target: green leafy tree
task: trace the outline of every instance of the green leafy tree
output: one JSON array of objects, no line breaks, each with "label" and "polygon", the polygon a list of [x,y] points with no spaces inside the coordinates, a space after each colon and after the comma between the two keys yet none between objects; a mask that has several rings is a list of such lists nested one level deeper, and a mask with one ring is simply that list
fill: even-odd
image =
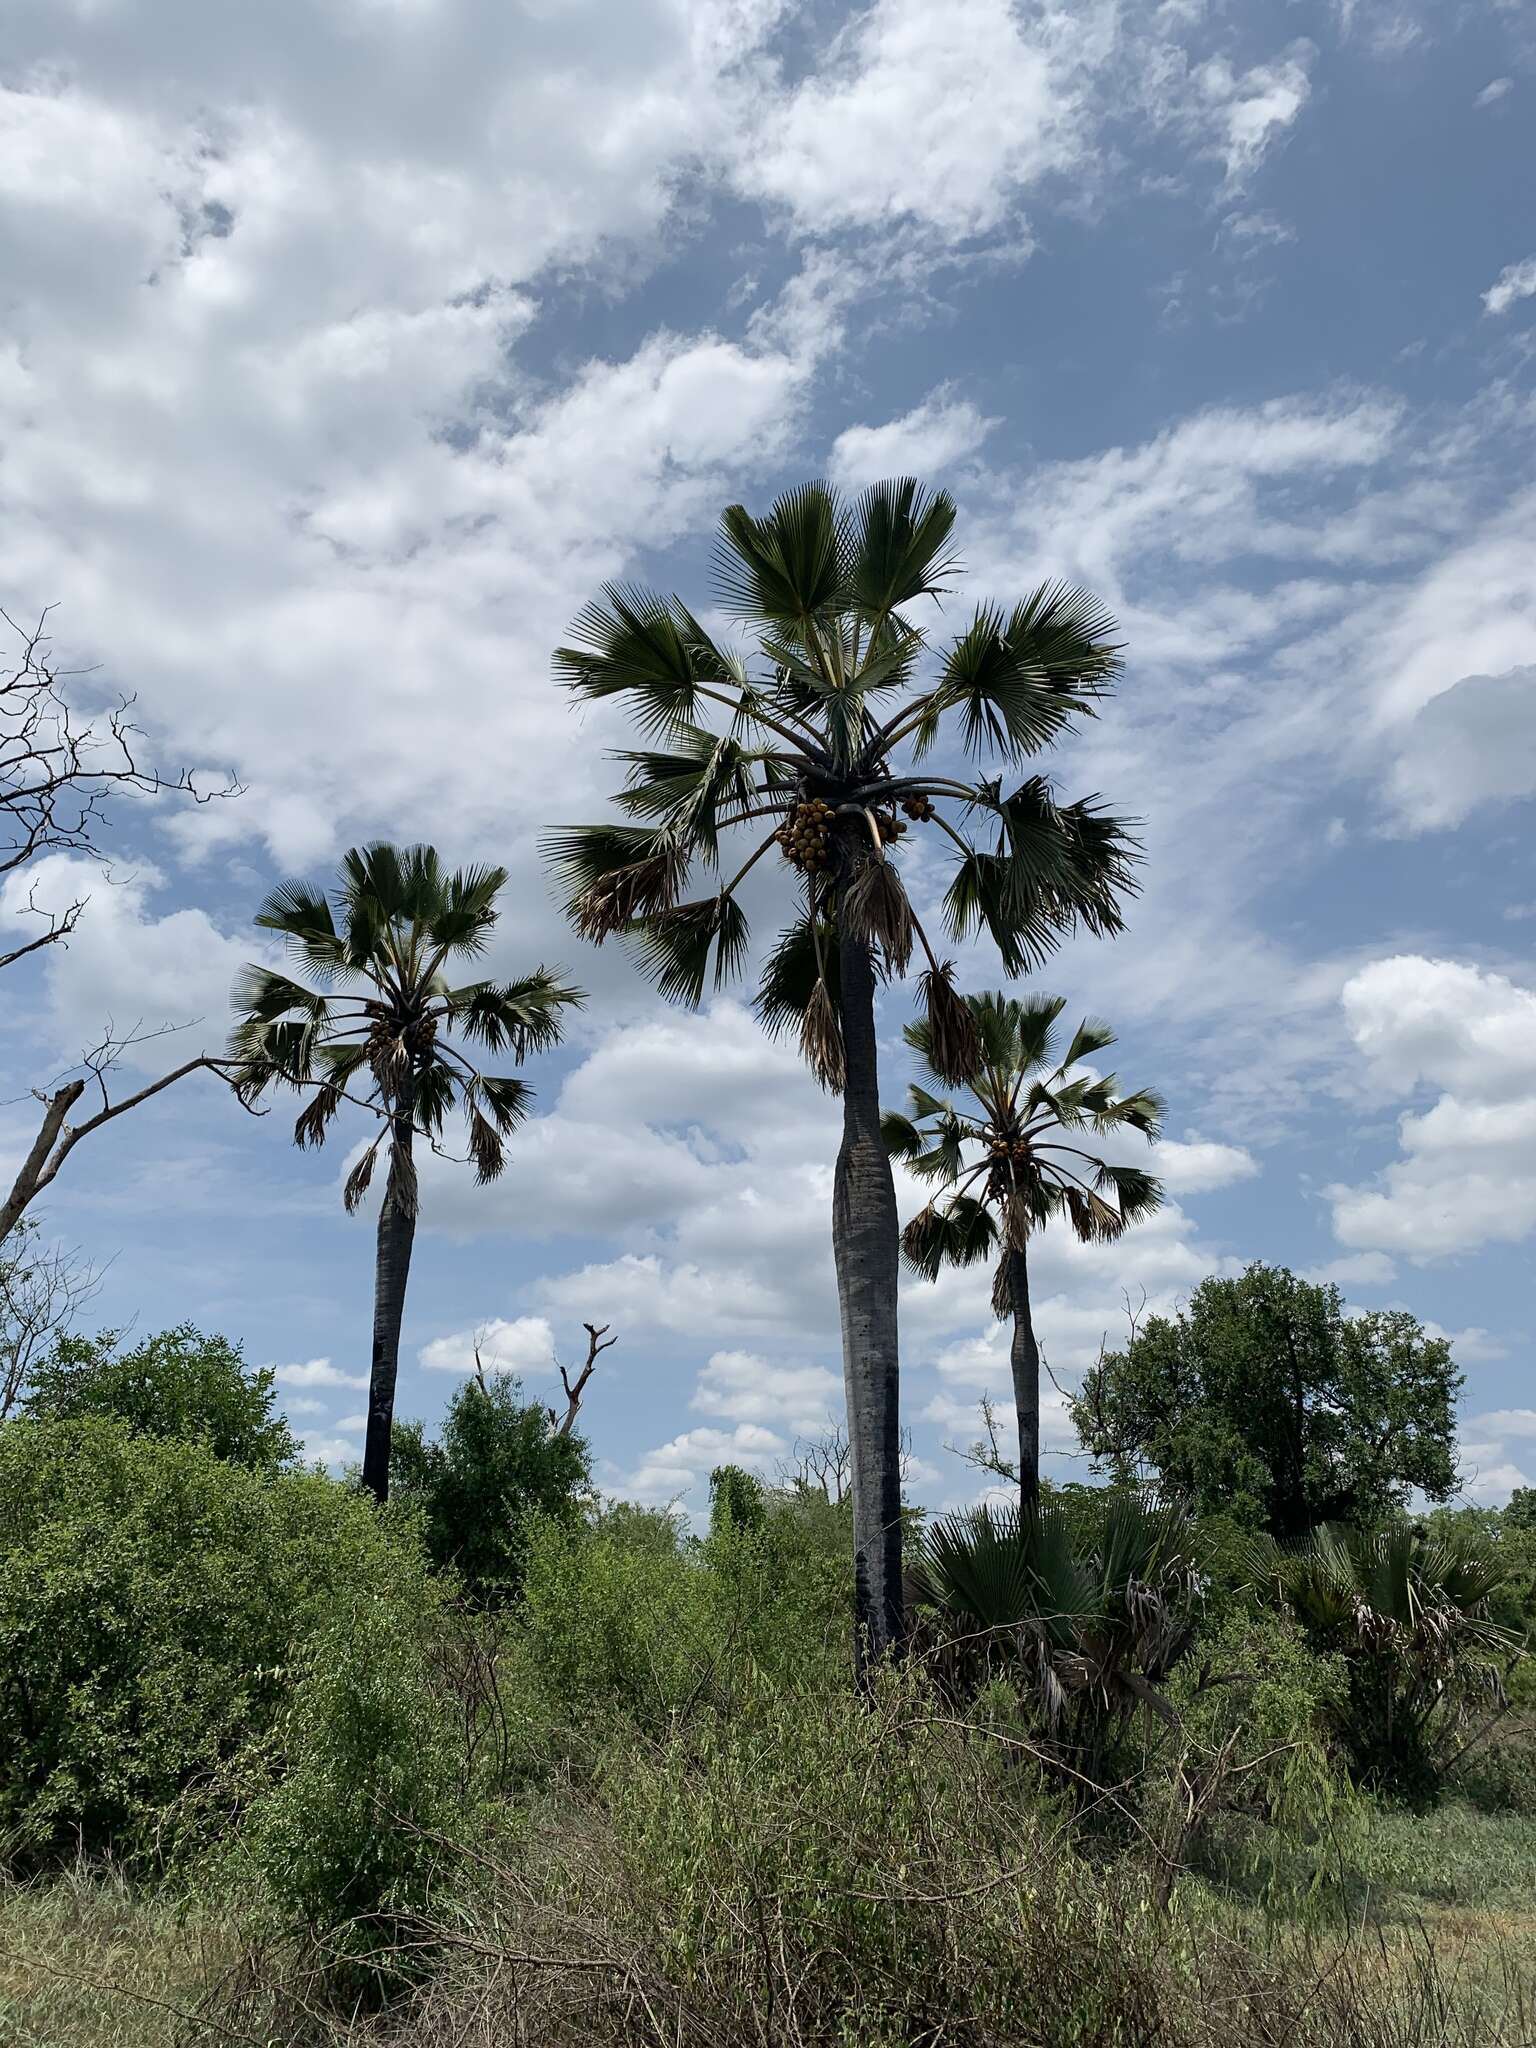
[{"label": "green leafy tree", "polygon": [[67,1334],[35,1373],[26,1412],[41,1419],[67,1421],[95,1416],[117,1418],[145,1436],[203,1442],[218,1458],[263,1471],[293,1464],[299,1453],[284,1417],[277,1412],[272,1370],[248,1368],[239,1345],[218,1334],[206,1335],[187,1322],[124,1350],[120,1333],[106,1331],[93,1338]]},{"label": "green leafy tree", "polygon": [[1208,1278],[1175,1319],[1151,1317],[1122,1352],[1107,1354],[1087,1375],[1072,1409],[1078,1436],[1099,1466],[1122,1476],[1151,1470],[1167,1490],[1207,1513],[1231,1515],[1286,1539],[1331,1521],[1370,1526],[1404,1503],[1412,1487],[1439,1501],[1455,1490],[1454,1401],[1462,1382],[1446,1340],[1428,1335],[1412,1314],[1397,1309],[1347,1317],[1338,1288],[1304,1282],[1285,1269],[1254,1264],[1238,1279]]},{"label": "green leafy tree", "polygon": [[294,958],[319,987],[258,967],[247,967],[235,991],[236,1024],[231,1043],[242,1099],[253,1105],[271,1087],[289,1088],[309,1097],[293,1131],[298,1146],[320,1145],[343,1101],[359,1102],[379,1119],[379,1130],[347,1177],[343,1198],[349,1214],[364,1200],[381,1149],[388,1149],[388,1178],[378,1217],[373,1338],[363,1481],[379,1500],[387,1497],[400,1331],[418,1208],[413,1142],[419,1135],[436,1149],[451,1109],[461,1109],[476,1179],[486,1184],[504,1169],[506,1137],[528,1113],[532,1090],[519,1076],[482,1074],[450,1040],[454,1036],[518,1063],[559,1041],[563,1012],[585,998],[543,968],[511,982],[449,980],[449,969],[483,954],[495,923],[506,870],[482,865],[446,873],[433,847],[374,844],[347,852],[340,865],[334,901],[305,881],[286,881],[269,896],[255,922],[288,938]]},{"label": "green leafy tree", "polygon": [[409,1518],[379,1512],[352,1490],[302,1467],[262,1471],[212,1454],[211,1444],[138,1430],[117,1416],[84,1413],[61,1419],[26,1414],[0,1427],[0,1855],[112,1855],[126,1863],[156,1862],[188,1838],[206,1844],[269,1771],[286,1778],[302,1736],[289,1715],[291,1669],[334,1618],[379,1603],[397,1640],[427,1626],[442,1600]]},{"label": "green leafy tree", "polygon": [[523,1401],[516,1377],[498,1374],[483,1381],[469,1378],[454,1394],[435,1440],[418,1421],[403,1424],[394,1431],[391,1456],[392,1486],[402,1501],[423,1509],[427,1546],[435,1564],[456,1569],[476,1599],[495,1605],[517,1591],[522,1581],[532,1517],[575,1523],[590,1493],[588,1449],[582,1437],[554,1428],[546,1407]]},{"label": "green leafy tree", "polygon": [[[906,1224],[902,1248],[915,1271],[934,1281],[946,1265],[963,1266],[996,1256],[992,1307],[1013,1322],[1010,1357],[1018,1430],[1018,1475],[1022,1508],[1029,1509],[1039,1493],[1039,1353],[1030,1310],[1028,1240],[1054,1217],[1064,1217],[1081,1241],[1112,1241],[1161,1202],[1161,1184],[1146,1170],[1106,1160],[1081,1141],[1132,1131],[1151,1141],[1158,1135],[1162,1101],[1147,1090],[1120,1095],[1115,1076],[1071,1071],[1115,1042],[1109,1027],[1092,1019],[1082,1020],[1063,1051],[1056,1027],[1066,1005],[1062,999],[1038,994],[1022,1000],[991,994],[968,998],[981,1059],[959,1106],[918,1084],[909,1088],[909,1117],[889,1112],[881,1121],[887,1147],[919,1177],[938,1184],[940,1191]],[[907,1026],[905,1037],[937,1084],[931,1025],[925,1020]]]},{"label": "green leafy tree", "polygon": [[[624,820],[560,831],[546,842],[576,928],[595,943],[621,933],[664,995],[694,1005],[741,970],[750,945],[741,887],[762,861],[777,858],[793,879],[799,906],[762,967],[755,1004],[770,1031],[795,1030],[816,1077],[843,1100],[843,1134],[834,1177],[833,1219],[852,1463],[860,1654],[880,1654],[902,1631],[897,1315],[898,1226],[891,1166],[881,1138],[874,1010],[877,981],[902,977],[917,954],[936,1067],[951,1080],[968,1075],[976,1055],[974,1022],[903,884],[897,842],[920,826],[952,861],[939,915],[951,943],[985,933],[1011,975],[1025,971],[1074,928],[1117,932],[1136,850],[1123,824],[1091,800],[1062,804],[1039,773],[1003,782],[1095,708],[1120,667],[1108,614],[1084,592],[1045,585],[1006,611],[987,604],[940,650],[913,614],[954,582],[953,501],[905,480],[875,485],[850,503],[821,483],[788,492],[760,519],[738,505],[724,512],[715,555],[719,604],[755,636],[751,655],[720,645],[682,600],[611,585],[579,615],[555,672],[580,699],[621,701],[646,742],[625,754]],[[698,867],[713,878],[704,895],[687,894]],[[756,840],[726,853],[739,827]]]}]

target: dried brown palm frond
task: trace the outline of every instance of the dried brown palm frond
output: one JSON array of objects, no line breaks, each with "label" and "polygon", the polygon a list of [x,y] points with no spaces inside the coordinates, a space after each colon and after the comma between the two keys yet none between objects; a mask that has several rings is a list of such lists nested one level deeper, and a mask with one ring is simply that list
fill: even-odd
[{"label": "dried brown palm frond", "polygon": [[831,1092],[841,1093],[845,1079],[844,1047],[840,1022],[825,981],[818,977],[801,1019],[800,1040],[802,1054],[819,1083]]},{"label": "dried brown palm frond", "polygon": [[1013,1305],[1009,1258],[1006,1250],[999,1260],[995,1270],[991,1295],[992,1308],[995,1316],[1001,1321],[1012,1314]]},{"label": "dried brown palm frond", "polygon": [[926,1053],[929,1065],[939,1077],[953,1084],[963,1084],[974,1075],[980,1063],[982,1048],[976,1021],[970,1005],[955,991],[953,962],[945,961],[922,974],[918,989],[926,1010],[928,1033]]},{"label": "dried brown palm frond", "polygon": [[675,849],[665,849],[598,877],[573,901],[570,914],[575,929],[587,939],[597,944],[643,917],[674,907],[685,865]]},{"label": "dried brown palm frond", "polygon": [[379,1149],[387,1133],[382,1132],[365,1151],[348,1174],[343,1191],[344,1208],[348,1214],[355,1214],[370,1186]]},{"label": "dried brown palm frond", "polygon": [[390,1170],[385,1199],[393,1201],[404,1215],[416,1216],[418,1208],[418,1175],[412,1154],[400,1145],[393,1145],[391,1151]]},{"label": "dried brown palm frond", "polygon": [[907,894],[895,866],[887,857],[871,850],[859,863],[839,906],[850,930],[881,949],[892,975],[905,974],[915,941],[915,925]]},{"label": "dried brown palm frond", "polygon": [[340,1090],[333,1084],[327,1083],[318,1088],[296,1120],[294,1128],[294,1141],[301,1149],[322,1144],[325,1138],[327,1125],[339,1106]]}]

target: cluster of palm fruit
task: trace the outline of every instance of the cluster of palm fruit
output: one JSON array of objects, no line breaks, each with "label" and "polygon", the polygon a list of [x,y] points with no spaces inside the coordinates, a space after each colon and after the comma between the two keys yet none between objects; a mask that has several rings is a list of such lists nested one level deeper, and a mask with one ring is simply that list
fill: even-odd
[{"label": "cluster of palm fruit", "polygon": [[797,803],[775,836],[790,864],[805,872],[821,871],[830,864],[830,846],[834,808],[822,798],[808,795]]},{"label": "cluster of palm fruit", "polygon": [[402,1030],[396,1021],[386,1016],[377,1018],[370,1028],[367,1047],[369,1065],[376,1074],[396,1070],[403,1066],[424,1063],[430,1059],[437,1036],[437,1022],[429,1014],[409,1019]]},{"label": "cluster of palm fruit", "polygon": [[920,793],[903,798],[900,807],[909,819],[915,822],[928,822],[936,816],[936,807],[930,799]]},{"label": "cluster of palm fruit", "polygon": [[988,1154],[991,1169],[989,1178],[994,1190],[1004,1188],[1009,1179],[1008,1169],[1011,1163],[1021,1164],[1029,1158],[1029,1141],[1021,1136],[1010,1136],[1005,1133],[994,1133],[988,1145]]}]

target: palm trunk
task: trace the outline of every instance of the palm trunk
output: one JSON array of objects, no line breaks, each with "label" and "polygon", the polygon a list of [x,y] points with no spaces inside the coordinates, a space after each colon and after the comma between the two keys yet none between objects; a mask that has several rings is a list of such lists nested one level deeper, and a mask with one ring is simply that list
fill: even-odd
[{"label": "palm trunk", "polygon": [[399,1343],[416,1220],[415,1176],[412,1155],[412,1113],[395,1116],[391,1139],[390,1173],[377,1225],[374,1314],[368,1412],[362,1477],[365,1486],[381,1504],[387,1500],[393,1415],[399,1356]]},{"label": "palm trunk", "polygon": [[850,934],[839,916],[840,1006],[845,1065],[843,1138],[835,1166],[833,1236],[842,1333],[854,1527],[856,1663],[862,1680],[903,1636],[901,1492],[897,1302],[899,1228],[890,1161],[881,1137],[874,1009],[874,971],[869,943]]},{"label": "palm trunk", "polygon": [[1008,1251],[1008,1283],[1013,1322],[1010,1356],[1018,1430],[1018,1472],[1021,1511],[1028,1513],[1037,1504],[1039,1491],[1040,1377],[1039,1354],[1032,1323],[1026,1253],[1022,1247]]}]

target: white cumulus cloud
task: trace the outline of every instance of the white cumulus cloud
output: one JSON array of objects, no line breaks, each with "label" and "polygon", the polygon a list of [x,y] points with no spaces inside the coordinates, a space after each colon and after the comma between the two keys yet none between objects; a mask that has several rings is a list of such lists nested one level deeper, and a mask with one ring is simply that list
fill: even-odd
[{"label": "white cumulus cloud", "polygon": [[1492,286],[1482,295],[1485,314],[1496,316],[1508,311],[1511,306],[1526,298],[1536,295],[1536,256],[1532,256],[1506,266]]},{"label": "white cumulus cloud", "polygon": [[1502,976],[1459,962],[1399,954],[1370,964],[1347,981],[1341,998],[1347,1027],[1377,1083],[1402,1095],[1422,1084],[1442,1090],[1427,1109],[1405,1111],[1398,1120],[1400,1155],[1371,1183],[1329,1187],[1335,1234],[1344,1245],[1427,1260],[1495,1242],[1516,1242],[1536,1228],[1536,994]]}]

